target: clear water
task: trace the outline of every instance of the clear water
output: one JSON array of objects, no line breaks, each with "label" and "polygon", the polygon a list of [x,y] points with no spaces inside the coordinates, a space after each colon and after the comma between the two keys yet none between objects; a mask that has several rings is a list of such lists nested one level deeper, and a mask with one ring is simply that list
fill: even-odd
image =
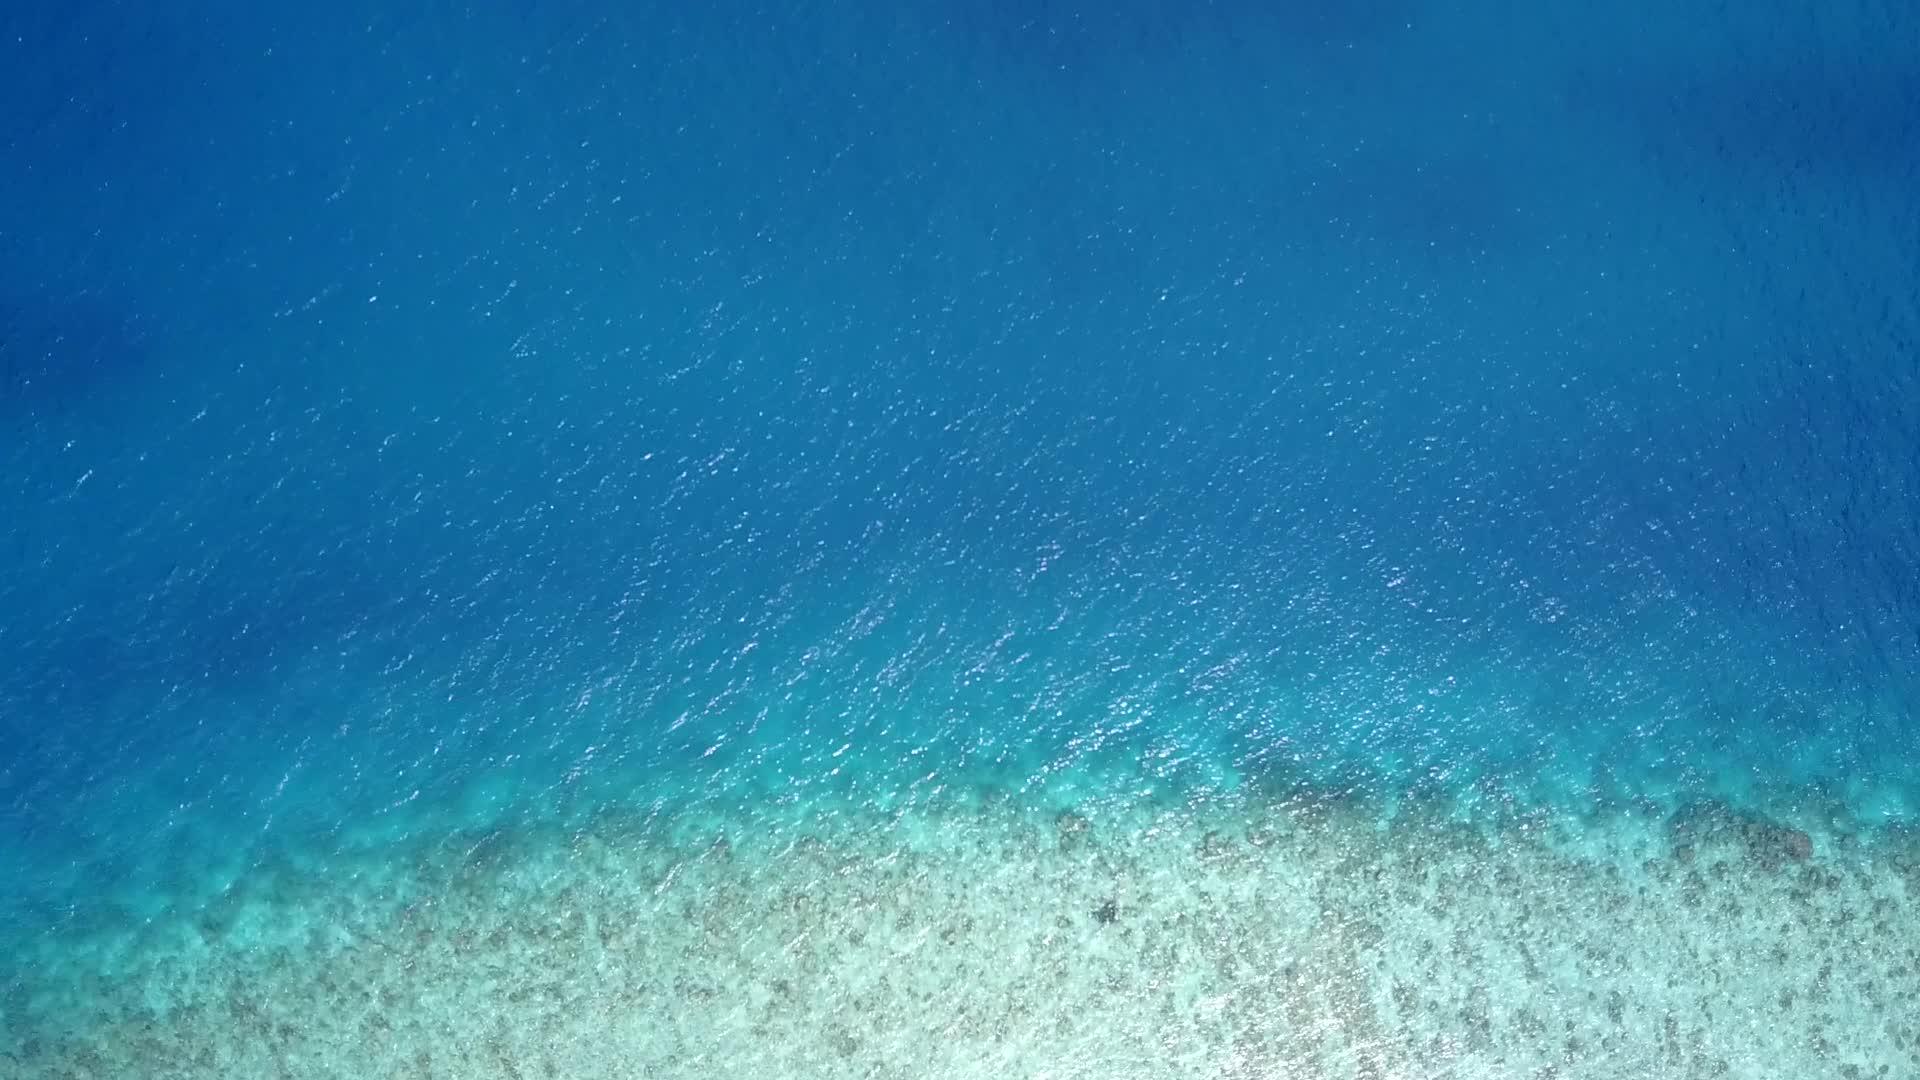
[{"label": "clear water", "polygon": [[[546,1053],[571,1075],[629,1075],[542,1027],[493,1063],[449,1063],[450,1028],[405,1026],[386,1049],[296,1018],[219,1037],[193,1025],[210,986],[249,995],[439,903],[478,841],[512,847],[464,917],[514,926],[647,876],[578,850],[610,829],[643,866],[729,838],[737,881],[705,881],[704,906],[812,934],[803,911],[773,903],[799,834],[856,858],[873,895],[897,894],[882,848],[923,860],[1006,949],[1057,913],[994,875],[1051,880],[1081,916],[1127,888],[1081,877],[1080,822],[1147,878],[1198,888],[1188,847],[1157,862],[1156,836],[1251,831],[1274,807],[1343,806],[1286,865],[1228,863],[1211,897],[1292,881],[1329,895],[1431,858],[1514,878],[1428,928],[1497,948],[1526,938],[1502,898],[1578,894],[1559,858],[1644,876],[1634,918],[1749,963],[1724,907],[1683,903],[1695,820],[1721,821],[1745,895],[1831,873],[1880,921],[1879,994],[1919,993],[1912,840],[1920,792],[1920,22],[1900,4],[1620,4],[1576,12],[1497,2],[965,4],[266,6],[11,5],[0,25],[0,874],[0,1035],[20,1069],[230,1076],[267,1052],[291,1075],[373,1075],[506,1073]],[[1701,1037],[1626,1026],[1607,1049],[1516,1019],[1529,977],[1480,987],[1484,1008],[1415,1006],[1370,1037],[1380,1056],[1210,1058],[1201,1021],[1156,1058],[1034,1027],[999,1058],[929,1059],[956,1039],[910,1021],[774,1065],[751,1057],[765,1032],[635,1033],[631,1075],[711,1075],[720,1062],[800,1076],[946,1073],[1252,1075],[1285,1066],[1337,1075],[1517,1075],[1536,1049],[1576,1075],[1647,1075],[1644,1062],[1766,1076],[1697,964]],[[1260,1015],[1289,1031],[1441,984],[1392,947],[1427,930],[1384,930],[1313,961],[1351,996]],[[1920,1069],[1920,1033],[1830,1004],[1807,1068]],[[443,1023],[472,962],[363,974]],[[856,988],[819,973],[782,1022],[869,1012]],[[980,992],[988,971],[915,968],[932,995]],[[1813,930],[1781,944],[1780,971],[1832,966]],[[724,993],[776,978],[749,960],[723,974],[687,955]],[[1087,933],[1171,903],[1161,892],[1121,898]],[[554,958],[520,935],[501,965],[534,971]],[[1528,954],[1621,928],[1566,922]],[[1533,853],[1506,864],[1446,828]],[[632,991],[639,1015],[672,1014],[664,991]],[[1161,956],[1156,985],[1183,985],[1192,965]],[[1060,989],[998,1006],[1029,1019]],[[1287,968],[1249,944],[1239,972]]]}]

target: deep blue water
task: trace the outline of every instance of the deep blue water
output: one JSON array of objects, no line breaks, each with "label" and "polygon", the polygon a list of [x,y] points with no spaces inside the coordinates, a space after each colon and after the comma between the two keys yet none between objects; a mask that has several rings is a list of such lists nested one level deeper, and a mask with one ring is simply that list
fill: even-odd
[{"label": "deep blue water", "polygon": [[946,784],[1029,791],[1128,769],[1176,791],[1307,780],[1387,797],[1411,791],[1577,815],[1622,800],[1726,799],[1771,814],[1819,804],[1876,825],[1920,815],[1920,22],[1901,4],[1621,4],[1560,12],[1507,3],[1208,4],[920,3],[886,5],[499,5],[11,4],[0,17],[0,857],[25,885],[5,901],[11,927],[165,912],[260,859],[608,803],[911,802]]}]

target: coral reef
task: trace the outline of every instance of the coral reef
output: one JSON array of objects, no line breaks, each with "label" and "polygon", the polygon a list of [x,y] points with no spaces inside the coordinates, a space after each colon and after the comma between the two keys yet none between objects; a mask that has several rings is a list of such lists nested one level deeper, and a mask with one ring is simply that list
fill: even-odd
[{"label": "coral reef", "polygon": [[1059,1077],[1684,1077],[1920,1074],[1920,926],[1910,882],[1920,858],[1905,840],[1822,839],[1706,806],[1661,821],[1627,813],[1571,830],[1524,823],[1493,829],[1410,815],[1388,822],[1279,804],[1039,814],[1004,804],[981,810],[791,822],[686,826],[606,815],[588,827],[453,837],[387,859],[412,867],[402,878],[350,874],[302,883],[287,865],[224,912],[159,928],[134,949],[67,941],[32,959],[47,974],[34,1002],[8,1001],[4,1071],[23,1078],[280,1076],[369,1078],[1044,1075]]}]

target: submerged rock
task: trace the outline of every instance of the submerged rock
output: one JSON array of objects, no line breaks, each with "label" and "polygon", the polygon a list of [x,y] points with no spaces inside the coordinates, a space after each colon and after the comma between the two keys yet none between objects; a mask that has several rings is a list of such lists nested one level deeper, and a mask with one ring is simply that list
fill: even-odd
[{"label": "submerged rock", "polygon": [[1235,853],[1232,841],[1217,830],[1208,830],[1196,846],[1196,855],[1205,860],[1219,860],[1231,857]]},{"label": "submerged rock", "polygon": [[1088,838],[1091,828],[1091,821],[1080,814],[1065,810],[1057,816],[1055,820],[1057,842],[1061,850],[1071,850],[1081,844]]},{"label": "submerged rock", "polygon": [[1685,806],[1667,822],[1673,858],[1686,865],[1707,850],[1717,847],[1734,851],[1748,862],[1769,869],[1810,861],[1814,854],[1813,838],[1806,831],[1738,810],[1716,801]]}]

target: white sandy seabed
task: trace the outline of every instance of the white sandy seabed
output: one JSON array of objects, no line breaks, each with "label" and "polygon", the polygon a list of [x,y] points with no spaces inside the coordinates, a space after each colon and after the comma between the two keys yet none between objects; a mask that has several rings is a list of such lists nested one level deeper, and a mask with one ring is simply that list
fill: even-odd
[{"label": "white sandy seabed", "polygon": [[1920,1077],[1920,840],[1798,831],[1710,807],[1679,815],[1627,807],[1572,827],[1536,819],[1468,827],[1439,814],[1403,812],[1390,821],[1337,800],[1223,798],[1179,807],[1111,800],[1043,810],[1010,800],[888,814],[737,818],[602,815],[583,825],[444,837],[432,850],[369,856],[358,871],[262,867],[211,907],[147,926],[136,947],[51,940],[25,961],[46,975],[6,1001],[0,1074],[21,1078],[802,1078],[1497,1078]]}]

